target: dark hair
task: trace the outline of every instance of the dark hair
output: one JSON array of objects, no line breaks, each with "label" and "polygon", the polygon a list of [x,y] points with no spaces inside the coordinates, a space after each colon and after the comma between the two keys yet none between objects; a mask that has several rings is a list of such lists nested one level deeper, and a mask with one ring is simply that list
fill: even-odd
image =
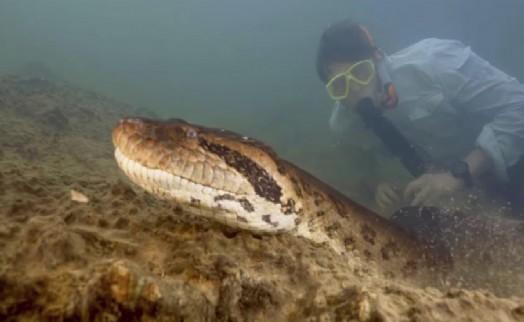
[{"label": "dark hair", "polygon": [[318,75],[322,81],[326,82],[329,75],[329,65],[334,62],[346,62],[357,61],[372,57],[375,50],[375,48],[370,42],[360,25],[348,19],[332,23],[324,32],[321,37],[317,53],[316,67]]}]

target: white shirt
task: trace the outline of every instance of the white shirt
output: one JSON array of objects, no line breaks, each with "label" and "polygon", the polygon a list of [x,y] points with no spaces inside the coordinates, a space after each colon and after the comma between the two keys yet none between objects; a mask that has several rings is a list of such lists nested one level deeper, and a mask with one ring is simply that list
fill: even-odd
[{"label": "white shirt", "polygon": [[[494,67],[473,52],[459,41],[434,39],[425,39],[390,56],[385,56],[383,63],[387,67],[382,69],[386,74],[380,78],[390,77],[396,88],[399,100],[397,107],[385,110],[384,115],[391,120],[410,142],[423,148],[433,159],[435,163],[445,166],[466,156],[476,147],[480,147],[491,159],[494,165],[493,171],[502,180],[508,180],[507,168],[515,164],[524,153],[524,86],[515,79]],[[337,132],[349,130],[352,122],[347,118],[356,118],[357,114],[335,104],[330,120],[330,127]]]}]

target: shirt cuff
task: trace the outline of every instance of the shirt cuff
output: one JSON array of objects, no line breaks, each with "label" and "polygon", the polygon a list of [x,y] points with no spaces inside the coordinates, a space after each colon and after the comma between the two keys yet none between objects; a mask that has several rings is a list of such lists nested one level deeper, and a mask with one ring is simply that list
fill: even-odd
[{"label": "shirt cuff", "polygon": [[484,153],[486,153],[493,163],[493,170],[496,176],[505,181],[509,181],[508,177],[506,163],[501,149],[498,143],[498,141],[490,124],[486,124],[483,128],[481,132],[476,141],[477,146],[481,148]]}]

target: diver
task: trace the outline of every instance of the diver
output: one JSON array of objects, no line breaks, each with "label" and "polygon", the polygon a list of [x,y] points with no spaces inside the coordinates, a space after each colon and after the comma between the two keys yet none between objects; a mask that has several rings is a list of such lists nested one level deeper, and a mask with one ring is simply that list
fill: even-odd
[{"label": "diver", "polygon": [[522,211],[518,204],[522,195],[524,175],[524,86],[474,53],[470,48],[456,40],[424,39],[390,56],[374,45],[369,32],[362,26],[352,20],[342,20],[332,24],[322,33],[317,54],[316,67],[318,75],[325,85],[328,94],[335,102],[329,123],[332,131],[346,137],[359,134],[352,133],[352,125],[367,113],[361,113],[375,109],[379,113],[371,113],[372,119],[363,119],[368,128],[372,128],[392,153],[400,159],[413,176],[400,186],[397,182],[377,181],[374,190],[374,198],[379,209],[386,209],[399,201],[416,206],[430,205],[438,199],[446,199],[472,188],[484,190],[488,196],[501,197],[516,211]]}]

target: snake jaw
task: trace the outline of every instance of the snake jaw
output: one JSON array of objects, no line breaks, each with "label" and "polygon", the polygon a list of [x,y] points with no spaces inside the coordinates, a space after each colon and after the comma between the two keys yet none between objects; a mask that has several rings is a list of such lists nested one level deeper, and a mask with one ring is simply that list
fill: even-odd
[{"label": "snake jaw", "polygon": [[[233,227],[254,231],[274,233],[294,229],[301,212],[301,204],[295,201],[297,197],[289,195],[281,184],[286,181],[277,164],[274,152],[270,150],[261,150],[259,142],[228,132],[220,131],[220,136],[214,136],[211,132],[216,130],[189,124],[181,120],[169,121],[158,121],[136,118],[128,118],[120,121],[113,130],[113,142],[115,146],[115,157],[119,166],[134,183],[161,198],[174,201],[184,210],[195,215],[207,217]],[[273,176],[283,176],[277,182]],[[256,162],[248,156],[256,155]]]},{"label": "snake jaw", "polygon": [[132,181],[147,191],[165,200],[173,200],[187,213],[212,219],[231,227],[259,232],[276,233],[294,229],[297,216],[283,212],[280,204],[270,203],[266,200],[257,196],[238,195],[204,186],[190,181],[182,177],[178,177],[158,169],[152,169],[143,166],[139,163],[127,157],[117,148],[115,152],[115,158],[119,166]]},{"label": "snake jaw", "polygon": [[198,129],[181,120],[169,121],[158,121],[136,118],[124,118],[113,128],[113,143],[115,147],[124,156],[149,169],[159,169],[171,175],[185,179],[218,190],[224,190],[231,193],[242,194],[254,193],[249,183],[241,177],[234,176],[228,171],[225,163],[217,157],[208,154],[199,146]]}]

